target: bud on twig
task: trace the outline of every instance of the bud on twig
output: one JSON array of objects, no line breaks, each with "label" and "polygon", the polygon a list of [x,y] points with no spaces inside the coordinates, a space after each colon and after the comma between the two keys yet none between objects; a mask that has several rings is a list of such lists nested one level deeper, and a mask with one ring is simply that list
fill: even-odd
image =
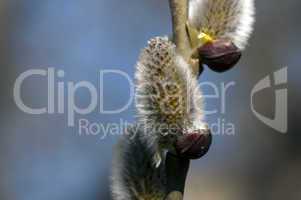
[{"label": "bud on twig", "polygon": [[184,135],[180,137],[176,143],[176,150],[179,156],[188,159],[198,159],[205,155],[208,151],[211,145],[212,141],[212,137],[211,133],[209,129],[204,129],[200,132],[192,133],[188,134],[184,134]]},{"label": "bud on twig", "polygon": [[201,59],[200,65],[205,64],[211,69],[214,71],[219,72],[223,72],[228,70],[235,66],[240,59],[241,57],[241,51],[233,42],[226,40],[222,39],[207,43],[199,48],[198,50],[200,61]]}]

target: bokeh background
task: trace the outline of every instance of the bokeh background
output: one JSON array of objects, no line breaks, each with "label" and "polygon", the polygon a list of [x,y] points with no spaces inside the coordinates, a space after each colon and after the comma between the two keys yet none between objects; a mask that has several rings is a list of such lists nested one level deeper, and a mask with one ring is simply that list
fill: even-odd
[{"label": "bokeh background", "polygon": [[[119,136],[111,135],[102,140],[99,135],[79,135],[78,129],[67,127],[67,114],[39,115],[28,115],[16,107],[13,97],[13,88],[16,78],[23,72],[30,69],[45,69],[52,67],[65,70],[65,82],[86,80],[98,87],[98,71],[105,69],[118,69],[124,71],[133,77],[135,63],[141,48],[145,46],[147,40],[153,36],[169,34],[171,30],[170,18],[167,0],[109,0],[0,0],[0,58],[1,68],[0,89],[1,93],[0,102],[0,200],[110,200],[109,181],[113,147]],[[213,123],[220,117],[235,125],[235,136],[220,135],[215,137],[210,152],[203,158],[192,163],[187,182],[186,199],[223,200],[234,200],[301,199],[301,165],[300,108],[300,54],[301,16],[300,12],[301,2],[296,0],[276,1],[272,0],[256,1],[257,9],[255,31],[249,45],[237,67],[224,74],[218,74],[206,69],[200,81],[209,81],[216,83],[235,81],[236,85],[230,89],[226,99],[226,114],[208,115],[208,122]],[[250,108],[250,93],[253,87],[260,79],[288,65],[289,117],[289,129],[287,134],[282,134],[266,126],[253,115]],[[108,109],[123,105],[128,99],[128,88],[124,79],[109,76],[104,83],[104,107]],[[36,107],[44,106],[47,102],[47,82],[45,78],[35,77],[24,83],[21,96],[27,104]],[[121,118],[133,123],[135,110],[132,104],[129,109],[119,114],[112,115],[102,114],[96,111],[86,116],[77,116],[76,120],[83,117],[102,124],[118,123]],[[261,92],[256,98],[256,109],[268,116],[273,117],[274,109],[274,88]],[[76,97],[77,104],[83,106],[89,104],[90,98],[87,92],[81,90]],[[208,101],[207,106],[213,108],[220,108],[220,101],[216,100]]]}]

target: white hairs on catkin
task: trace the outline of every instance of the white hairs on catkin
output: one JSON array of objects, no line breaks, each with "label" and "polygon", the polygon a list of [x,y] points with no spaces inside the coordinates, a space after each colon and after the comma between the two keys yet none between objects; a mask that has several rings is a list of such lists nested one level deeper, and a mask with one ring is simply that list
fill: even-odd
[{"label": "white hairs on catkin", "polygon": [[166,184],[165,175],[161,174],[164,167],[161,163],[164,159],[164,154],[165,150],[172,150],[176,133],[180,135],[191,131],[206,128],[204,121],[202,95],[199,88],[197,80],[193,75],[189,65],[176,51],[175,45],[165,37],[156,37],[149,41],[147,47],[142,50],[136,68],[136,92],[137,122],[135,125],[128,128],[117,146],[114,154],[112,174],[112,194],[114,200],[143,200],[147,199],[158,200],[164,199],[166,194]]},{"label": "white hairs on catkin", "polygon": [[[189,65],[185,62],[183,58],[176,53],[176,46],[165,37],[157,37],[150,40],[147,47],[142,51],[137,65],[136,78],[137,91],[136,92],[136,97],[137,117],[139,122],[153,129],[155,127],[162,128],[162,125],[174,126],[183,128],[182,131],[193,129],[200,129],[203,125],[203,107],[202,96],[196,79],[192,73]],[[147,137],[150,146],[153,146],[162,132],[153,134],[153,137]]]},{"label": "white hairs on catkin", "polygon": [[231,40],[236,45],[241,49],[244,49],[247,44],[248,40],[253,29],[253,25],[255,20],[254,16],[255,12],[254,0],[190,0],[189,7],[189,23],[200,31],[212,36],[212,37],[216,39],[221,38],[227,38]]}]

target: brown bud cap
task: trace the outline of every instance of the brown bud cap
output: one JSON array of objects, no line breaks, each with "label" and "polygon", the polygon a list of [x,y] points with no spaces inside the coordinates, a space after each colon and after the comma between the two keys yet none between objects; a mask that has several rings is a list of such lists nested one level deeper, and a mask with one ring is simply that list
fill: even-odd
[{"label": "brown bud cap", "polygon": [[216,40],[212,42],[209,42],[199,48],[198,51],[200,59],[201,60],[200,65],[205,64],[212,70],[218,72],[223,72],[228,70],[235,66],[240,59],[241,57],[241,50],[232,42],[228,40],[222,39],[218,40]]},{"label": "brown bud cap", "polygon": [[211,145],[212,140],[212,136],[210,131],[209,129],[205,129],[198,132],[186,134],[182,135],[177,141],[175,146],[176,148],[177,154],[181,157],[183,157],[189,159],[198,159],[205,155],[208,151]]}]

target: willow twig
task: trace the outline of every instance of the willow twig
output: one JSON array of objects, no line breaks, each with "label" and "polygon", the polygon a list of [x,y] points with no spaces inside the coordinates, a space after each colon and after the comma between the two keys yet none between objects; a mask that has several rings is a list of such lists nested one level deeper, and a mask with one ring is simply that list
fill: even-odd
[{"label": "willow twig", "polygon": [[172,20],[173,37],[173,41],[175,44],[178,52],[190,65],[191,69],[193,73],[196,77],[199,75],[199,61],[198,59],[194,59],[190,56],[192,56],[192,51],[188,34],[187,33],[186,24],[188,20],[188,15],[189,1],[187,0],[169,0],[171,14]]},{"label": "willow twig", "polygon": [[190,45],[189,40],[186,29],[186,24],[188,17],[188,0],[169,0],[170,7],[172,19],[173,35],[173,39],[179,53],[187,60],[189,59],[190,53]]},{"label": "willow twig", "polygon": [[[188,18],[188,0],[169,0],[171,14],[172,20],[173,38],[173,42],[175,43],[177,51],[187,62],[190,62],[190,53],[191,49],[189,39],[187,33],[186,27],[186,23]],[[166,200],[182,200],[184,192],[186,178],[189,167],[190,161],[186,159],[179,158],[170,154],[167,154],[165,166],[166,173],[167,179],[167,188],[168,188]]]}]

